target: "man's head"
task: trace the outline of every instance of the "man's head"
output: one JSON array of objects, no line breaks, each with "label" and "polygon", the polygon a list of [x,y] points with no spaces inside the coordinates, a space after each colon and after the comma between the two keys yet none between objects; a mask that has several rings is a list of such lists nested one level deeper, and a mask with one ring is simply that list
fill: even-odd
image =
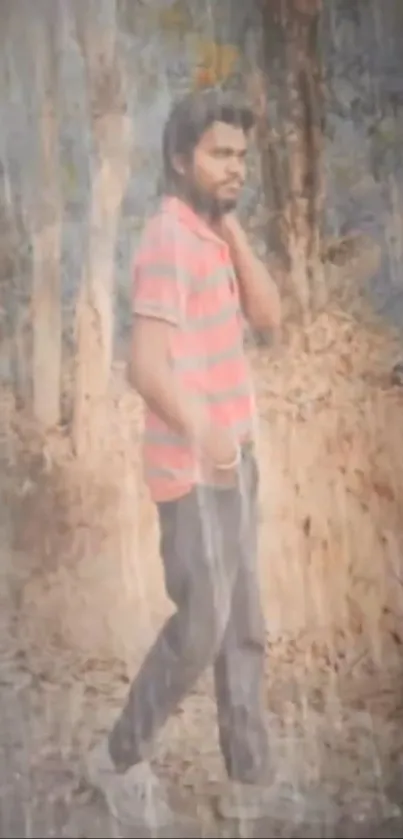
[{"label": "man's head", "polygon": [[163,154],[166,189],[167,193],[181,195],[189,200],[197,210],[212,216],[218,216],[234,209],[245,178],[246,170],[245,160],[248,136],[254,124],[253,112],[242,103],[238,103],[233,96],[216,89],[210,89],[189,95],[174,106],[165,127],[163,139]]}]

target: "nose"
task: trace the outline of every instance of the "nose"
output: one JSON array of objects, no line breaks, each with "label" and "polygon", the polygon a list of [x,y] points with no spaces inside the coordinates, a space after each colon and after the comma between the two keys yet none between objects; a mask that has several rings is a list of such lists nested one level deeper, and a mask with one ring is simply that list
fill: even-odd
[{"label": "nose", "polygon": [[245,169],[243,160],[234,155],[228,161],[227,170],[229,177],[236,177],[242,181],[244,177],[244,171]]}]

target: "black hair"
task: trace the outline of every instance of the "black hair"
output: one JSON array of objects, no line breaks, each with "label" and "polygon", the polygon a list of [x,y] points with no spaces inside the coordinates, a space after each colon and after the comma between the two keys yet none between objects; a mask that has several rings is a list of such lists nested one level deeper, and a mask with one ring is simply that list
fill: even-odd
[{"label": "black hair", "polygon": [[216,88],[211,88],[189,94],[174,104],[167,120],[164,130],[162,147],[165,191],[173,191],[178,182],[178,175],[173,164],[173,158],[178,155],[186,159],[190,157],[203,135],[211,126],[215,122],[221,122],[238,127],[248,134],[254,125],[255,121],[253,112],[244,101],[233,94]]}]

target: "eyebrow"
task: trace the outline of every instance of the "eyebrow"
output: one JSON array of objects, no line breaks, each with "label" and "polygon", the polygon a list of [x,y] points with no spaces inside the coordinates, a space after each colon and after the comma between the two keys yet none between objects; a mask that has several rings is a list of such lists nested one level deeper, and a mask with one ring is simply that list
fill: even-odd
[{"label": "eyebrow", "polygon": [[217,151],[229,154],[237,154],[241,156],[246,156],[247,152],[247,149],[235,150],[231,147],[227,146],[214,146],[213,151],[217,152]]}]

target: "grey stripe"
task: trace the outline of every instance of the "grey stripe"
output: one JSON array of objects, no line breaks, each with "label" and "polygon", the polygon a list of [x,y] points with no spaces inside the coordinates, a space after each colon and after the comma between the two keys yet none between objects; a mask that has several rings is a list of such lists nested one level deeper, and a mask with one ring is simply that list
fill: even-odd
[{"label": "grey stripe", "polygon": [[229,266],[224,266],[212,272],[205,277],[203,277],[203,290],[208,289],[210,290],[218,287],[224,283],[228,286],[230,286],[233,276],[230,270]]},{"label": "grey stripe", "polygon": [[135,301],[133,308],[133,314],[145,317],[151,317],[167,321],[176,326],[180,323],[181,315],[177,310],[160,305],[157,303],[153,304],[149,304],[141,302],[137,304]]},{"label": "grey stripe", "polygon": [[237,315],[238,311],[235,301],[230,303],[230,304],[222,308],[217,312],[212,315],[192,318],[192,322],[188,326],[188,331],[191,333],[196,333],[201,331],[208,330],[212,327],[218,326],[222,326],[230,319]]},{"label": "grey stripe", "polygon": [[157,258],[152,260],[149,264],[141,264],[136,268],[141,278],[143,274],[147,278],[154,277],[158,280],[170,280],[177,284],[189,289],[194,282],[194,274],[185,270],[177,264],[160,261]]},{"label": "grey stripe", "polygon": [[[196,273],[191,272],[181,267],[180,264],[161,262],[154,260],[149,264],[143,265],[139,265],[138,270],[140,277],[144,274],[147,278],[154,277],[158,280],[170,280],[188,290],[202,293],[207,290],[211,290],[218,287],[223,284],[230,285],[231,277],[227,268],[222,268],[202,278],[202,288],[198,287],[198,279]],[[236,308],[235,299],[232,305]]]},{"label": "grey stripe", "polygon": [[195,474],[194,470],[186,469],[188,470],[171,467],[172,468],[147,464],[145,470],[147,477],[164,478],[174,478],[185,482],[194,480]]},{"label": "grey stripe", "polygon": [[168,429],[159,429],[147,428],[145,431],[144,436],[146,444],[155,444],[184,449],[190,449],[190,442],[184,437],[179,436],[177,433]]},{"label": "grey stripe", "polygon": [[175,360],[175,370],[179,372],[187,372],[191,371],[209,369],[222,363],[239,358],[243,358],[244,353],[243,344],[238,342],[216,353],[209,353],[208,350],[202,354],[192,355],[192,356]]},{"label": "grey stripe", "polygon": [[244,396],[251,396],[251,388],[249,382],[247,381],[241,384],[231,388],[214,393],[208,393],[207,396],[208,403],[213,404],[219,404],[226,401],[231,401],[232,399]]},{"label": "grey stripe", "polygon": [[[145,440],[146,444],[154,444],[182,449],[191,450],[191,445],[187,439],[178,435],[173,431],[161,429],[147,429],[145,433]],[[234,433],[236,437],[241,438],[245,436],[252,428],[252,418],[248,417],[241,420],[235,421],[230,425],[230,431]]]}]

